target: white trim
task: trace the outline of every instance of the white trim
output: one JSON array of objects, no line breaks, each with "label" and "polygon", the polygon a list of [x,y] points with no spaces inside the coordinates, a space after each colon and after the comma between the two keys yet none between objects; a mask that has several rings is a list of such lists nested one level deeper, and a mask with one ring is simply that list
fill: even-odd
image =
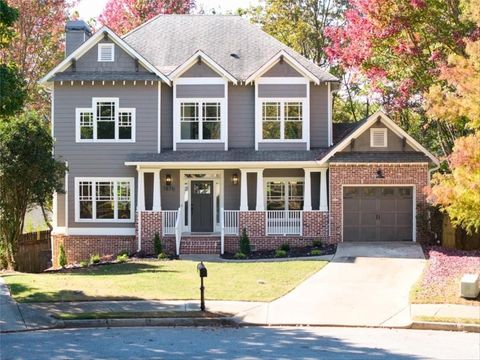
[{"label": "white trim", "polygon": [[288,85],[305,84],[309,84],[310,82],[309,80],[303,77],[261,77],[255,80],[255,82],[259,84],[268,85],[268,84],[273,85],[273,84]]},{"label": "white trim", "polygon": [[[130,177],[75,177],[74,181],[75,187],[74,191],[75,201],[75,222],[80,223],[133,223],[135,220],[135,199],[134,178]],[[96,219],[96,182],[114,182],[114,219]],[[79,183],[84,181],[85,182],[92,182],[92,219],[81,219],[80,216]],[[117,182],[128,182],[130,186],[130,219],[117,219],[118,213],[117,186]]]},{"label": "white trim", "polygon": [[158,85],[158,107],[157,111],[158,111],[157,115],[158,119],[157,124],[157,153],[160,153],[161,151],[161,98],[162,100],[161,93],[161,83],[159,80]]},{"label": "white trim", "polygon": [[298,72],[302,74],[307,78],[314,82],[315,84],[319,84],[320,80],[312,73],[289,54],[284,50],[280,50],[279,52],[264,64],[251,75],[250,75],[245,82],[247,85],[252,82],[255,81],[274,66],[283,57],[284,60]]},{"label": "white trim", "polygon": [[427,165],[430,163],[426,162],[378,162],[373,161],[369,162],[348,162],[334,163],[330,163],[329,166],[340,166],[353,165],[357,166],[374,165],[401,165],[410,166],[423,165]]},{"label": "white trim", "polygon": [[170,73],[169,78],[173,80],[179,77],[184,73],[192,66],[197,63],[199,57],[205,64],[211,68],[220,75],[232,82],[232,83],[237,84],[238,80],[231,74],[216,62],[212,58],[202,51],[198,50],[190,57],[173,71]]},{"label": "white trim", "polygon": [[[81,236],[79,235],[92,236],[96,235],[101,236],[109,236],[107,235],[116,236],[135,236],[135,227],[119,228],[113,227],[115,228],[102,227],[96,228],[88,227],[84,228],[78,227],[74,227],[69,229],[68,235],[74,235]],[[59,227],[54,229],[54,234],[63,234],[65,233],[63,228]]]},{"label": "white trim", "polygon": [[264,170],[262,169],[257,171],[256,192],[256,211],[264,211],[266,208],[266,194],[262,187],[264,187],[264,176],[263,174]]},{"label": "white trim", "polygon": [[52,76],[59,72],[63,71],[69,67],[73,59],[77,59],[84,55],[87,52],[104,37],[104,33],[108,34],[109,38],[121,48],[133,57],[138,58],[141,65],[158,76],[166,83],[170,86],[171,83],[167,76],[166,76],[154,66],[148,62],[145,58],[132,48],[123,40],[114,33],[113,31],[106,27],[102,27],[92,36],[61,62],[38,82],[41,84],[51,81]]},{"label": "white trim", "polygon": [[253,169],[264,168],[291,168],[318,167],[318,163],[313,160],[311,161],[246,161],[214,162],[216,161],[208,162],[203,162],[187,161],[183,162],[177,161],[167,162],[143,161],[127,161],[123,164],[127,166],[156,167],[174,169],[180,169],[184,168],[197,169],[217,169],[221,168],[236,169],[243,168],[248,169],[249,172],[254,172]]},{"label": "white trim", "polygon": [[261,120],[262,116],[262,108],[260,105],[260,103],[258,95],[259,94],[258,87],[259,86],[257,82],[255,82],[254,86],[255,92],[254,90],[255,96],[254,110],[255,114],[255,150],[257,151],[259,150],[259,146],[260,138],[262,137],[261,133],[262,129],[262,124]]},{"label": "white trim", "polygon": [[[52,86],[51,97],[51,136],[55,141],[55,134],[54,130],[55,126],[54,116],[55,102],[55,98],[54,94],[55,94],[54,86]],[[54,148],[54,145],[52,151],[54,155],[55,146]]]},{"label": "white trim", "polygon": [[[384,148],[388,147],[388,135],[387,137],[388,132],[387,128],[370,128],[370,147],[375,148]],[[375,132],[380,133],[383,137],[383,144],[381,145],[376,145],[374,141],[375,136]]]},{"label": "white trim", "polygon": [[344,188],[347,187],[404,187],[408,187],[412,188],[412,242],[416,243],[416,207],[417,203],[416,194],[416,184],[370,184],[342,184],[341,187],[341,242],[344,242],[343,236],[344,222]]},{"label": "white trim", "polygon": [[247,211],[249,210],[248,205],[248,182],[247,184],[248,171],[245,169],[240,169],[241,174],[240,185],[241,186],[240,191],[240,211]]},{"label": "white trim", "polygon": [[[229,124],[228,117],[228,86],[229,86],[228,82],[225,82],[224,87],[225,85],[225,92],[224,90],[225,99],[226,99],[221,109],[221,138],[223,139],[224,143],[224,150],[228,152],[228,143],[229,139],[228,134],[228,122]],[[222,120],[225,116],[225,120],[224,129],[222,129]]]},{"label": "white trim", "polygon": [[319,211],[326,212],[328,212],[330,207],[329,201],[330,197],[328,193],[327,180],[327,173],[328,169],[327,168],[323,168],[321,169],[320,170],[320,190],[319,197],[320,195],[319,202]]},{"label": "white trim", "polygon": [[333,99],[331,89],[331,84],[329,81],[327,84],[327,89],[328,93],[327,98],[327,108],[328,134],[328,142],[329,146],[333,146]]},{"label": "white trim", "polygon": [[65,200],[65,225],[66,233],[68,236],[69,228],[69,203],[68,199],[69,195],[69,178],[68,161],[65,162],[66,167],[65,176],[64,188],[65,192],[64,196]]},{"label": "white trim", "polygon": [[176,99],[177,99],[176,94],[176,82],[173,82],[173,129],[172,150],[176,152],[176,143],[177,143],[176,139],[180,137],[180,112],[179,105],[177,108]]},{"label": "white trim", "polygon": [[222,85],[229,82],[224,79],[225,78],[219,77],[197,77],[193,78],[189,77],[182,77],[174,80],[175,84],[180,85]]},{"label": "white trim", "polygon": [[[99,43],[97,46],[98,50],[96,51],[98,52],[97,57],[97,61],[100,62],[114,62],[115,60],[115,44],[113,43]],[[111,53],[111,58],[106,60],[102,59],[102,53],[103,49],[110,49]]]},{"label": "white trim", "polygon": [[302,135],[305,140],[306,138],[306,150],[310,151],[310,140],[311,142],[310,125],[311,121],[310,114],[310,82],[308,82],[307,85],[307,95],[305,104],[303,105],[302,114]]},{"label": "white trim", "polygon": [[379,119],[391,130],[399,136],[407,138],[407,143],[412,146],[415,150],[423,152],[429,158],[437,165],[439,164],[439,160],[419,143],[401,128],[390,119],[383,111],[379,110],[368,118],[367,121],[356,130],[344,139],[328,153],[321,159],[316,162],[321,165],[325,163],[336,153],[346,148],[350,144],[351,140],[356,138],[360,135],[367,129],[371,126]]}]

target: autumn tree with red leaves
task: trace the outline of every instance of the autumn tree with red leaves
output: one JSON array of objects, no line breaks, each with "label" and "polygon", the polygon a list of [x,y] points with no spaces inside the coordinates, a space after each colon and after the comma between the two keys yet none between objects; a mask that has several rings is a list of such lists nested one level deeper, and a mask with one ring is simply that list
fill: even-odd
[{"label": "autumn tree with red leaves", "polygon": [[160,14],[182,14],[189,13],[191,9],[195,6],[195,0],[109,0],[99,18],[100,23],[107,26],[119,35],[123,35],[152,18]]}]

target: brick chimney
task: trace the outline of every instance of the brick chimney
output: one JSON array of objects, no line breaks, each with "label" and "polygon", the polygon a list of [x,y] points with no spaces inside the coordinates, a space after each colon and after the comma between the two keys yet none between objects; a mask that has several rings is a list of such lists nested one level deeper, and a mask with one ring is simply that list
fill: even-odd
[{"label": "brick chimney", "polygon": [[73,52],[90,37],[92,33],[90,28],[85,21],[81,20],[70,20],[66,22],[65,31],[65,57],[69,56]]}]

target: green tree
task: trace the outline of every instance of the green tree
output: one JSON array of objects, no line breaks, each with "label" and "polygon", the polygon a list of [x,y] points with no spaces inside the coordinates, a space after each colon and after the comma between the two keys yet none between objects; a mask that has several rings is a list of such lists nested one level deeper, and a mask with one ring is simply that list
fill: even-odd
[{"label": "green tree", "polygon": [[1,248],[9,269],[15,269],[15,255],[17,242],[23,231],[25,214],[30,207],[41,206],[50,201],[53,193],[63,191],[62,181],[66,169],[64,164],[54,159],[52,155],[53,140],[45,123],[32,111],[19,116],[7,118],[0,123],[0,234]]},{"label": "green tree", "polygon": [[[0,117],[10,116],[18,112],[23,106],[26,97],[25,84],[16,65],[12,62],[7,61],[4,56],[0,56]],[[8,5],[4,0],[0,0],[0,53],[9,47],[15,34],[14,24],[18,17],[18,11]]]}]

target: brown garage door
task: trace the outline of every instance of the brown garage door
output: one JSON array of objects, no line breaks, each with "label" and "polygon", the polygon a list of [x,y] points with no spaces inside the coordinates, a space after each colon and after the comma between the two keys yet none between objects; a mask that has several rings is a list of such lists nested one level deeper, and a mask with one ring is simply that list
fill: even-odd
[{"label": "brown garage door", "polygon": [[344,187],[343,192],[343,241],[412,241],[412,223],[413,191],[411,187]]}]

